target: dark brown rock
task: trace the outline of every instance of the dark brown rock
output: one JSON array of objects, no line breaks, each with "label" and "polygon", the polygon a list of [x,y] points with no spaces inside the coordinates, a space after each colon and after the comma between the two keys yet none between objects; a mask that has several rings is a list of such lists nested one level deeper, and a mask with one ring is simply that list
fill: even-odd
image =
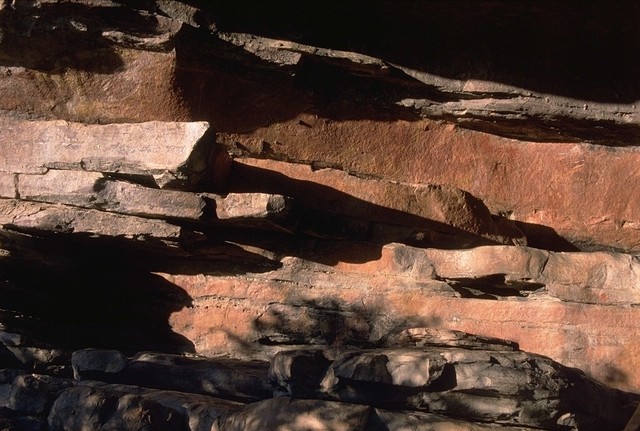
[{"label": "dark brown rock", "polygon": [[369,406],[339,403],[331,401],[293,399],[284,397],[278,397],[251,404],[239,411],[228,415],[222,416],[212,428],[212,431],[251,431],[285,429],[295,431],[311,430],[326,431],[353,431],[363,429],[372,429],[367,427],[372,410]]},{"label": "dark brown rock", "polygon": [[[570,416],[584,429],[615,430],[624,425],[640,400],[638,396],[609,389],[587,378],[580,372],[566,368],[548,359],[521,352],[491,350],[487,351],[447,348],[396,349],[354,350],[337,355],[329,367],[323,380],[317,387],[317,396],[386,408],[418,410],[471,420],[556,429],[561,429],[561,422]],[[290,354],[284,354],[284,361],[276,355],[272,378],[281,386],[295,391],[296,376],[285,365],[294,363]],[[308,381],[309,376],[302,370],[299,375],[301,385]]]},{"label": "dark brown rock", "polygon": [[384,424],[385,430],[394,431],[446,431],[450,430],[454,431],[532,431],[531,427],[508,426],[466,421],[455,419],[442,415],[419,412],[397,411],[391,411],[377,408],[375,411],[377,418],[371,421],[375,423],[379,421]]},{"label": "dark brown rock", "polygon": [[118,376],[114,376],[114,380],[123,383],[153,388],[196,393],[243,401],[253,401],[271,397],[272,389],[268,382],[268,374],[269,364],[261,361],[243,361],[220,358],[194,358],[158,353],[141,353],[130,360],[127,367]]},{"label": "dark brown rock", "polygon": [[11,391],[4,406],[9,408],[24,415],[42,416],[46,416],[54,402],[63,391],[72,386],[71,380],[61,379],[44,375],[25,374],[16,376],[11,385]]},{"label": "dark brown rock", "polygon": [[209,431],[217,418],[222,415],[239,410],[245,405],[240,403],[223,399],[191,393],[150,389],[135,386],[116,384],[106,384],[94,381],[87,381],[79,384],[79,386],[92,388],[118,396],[131,395],[139,396],[146,400],[157,403],[171,410],[182,417],[183,421],[187,424],[189,431]]},{"label": "dark brown rock", "polygon": [[137,395],[107,391],[99,388],[85,387],[75,387],[66,390],[59,395],[52,407],[48,417],[48,425],[50,430],[82,430],[86,429],[99,430],[111,430],[115,429],[124,430],[176,430],[185,431],[190,430],[185,420],[173,410],[153,401]]},{"label": "dark brown rock", "polygon": [[119,373],[126,368],[128,361],[126,357],[120,352],[115,350],[82,349],[72,353],[71,360],[75,380],[86,379],[103,380],[108,379],[109,374]]}]

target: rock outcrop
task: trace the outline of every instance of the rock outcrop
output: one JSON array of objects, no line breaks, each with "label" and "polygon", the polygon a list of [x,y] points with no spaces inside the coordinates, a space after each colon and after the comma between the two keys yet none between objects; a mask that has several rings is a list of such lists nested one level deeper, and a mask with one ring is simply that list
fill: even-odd
[{"label": "rock outcrop", "polygon": [[[638,5],[593,5],[475,2],[347,3],[340,5],[155,0],[131,2],[112,0],[0,1],[0,428],[10,430],[138,429],[179,430],[617,430],[633,431],[640,408],[640,171],[639,62]],[[590,35],[575,39],[576,28]]]}]

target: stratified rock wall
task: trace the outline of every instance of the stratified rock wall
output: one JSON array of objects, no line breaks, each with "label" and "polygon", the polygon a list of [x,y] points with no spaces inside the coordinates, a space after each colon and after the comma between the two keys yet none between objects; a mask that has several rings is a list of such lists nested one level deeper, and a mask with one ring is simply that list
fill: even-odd
[{"label": "stratified rock wall", "polygon": [[8,0],[0,1],[0,429],[325,430],[621,430],[640,403],[640,146],[640,52],[640,7],[631,3],[587,4],[520,2],[426,2],[267,3],[184,0]]}]

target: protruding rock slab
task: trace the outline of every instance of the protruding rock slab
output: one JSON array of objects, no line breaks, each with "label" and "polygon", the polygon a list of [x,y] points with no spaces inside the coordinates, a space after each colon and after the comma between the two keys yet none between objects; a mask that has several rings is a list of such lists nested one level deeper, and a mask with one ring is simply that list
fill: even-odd
[{"label": "protruding rock slab", "polygon": [[424,252],[433,266],[438,277],[450,279],[469,279],[480,278],[504,273],[506,279],[515,281],[530,280],[539,277],[547,262],[549,252],[525,247],[495,246],[488,246],[465,250],[450,250],[428,249]]},{"label": "protruding rock slab", "polygon": [[[126,384],[166,390],[189,392],[245,401],[255,401],[270,397],[272,392],[269,384],[267,374],[270,364],[260,361],[253,361],[245,362],[221,358],[192,358],[175,355],[156,353],[141,353],[129,361],[121,371],[111,373],[107,377],[107,371],[112,365],[109,361],[101,364],[96,363],[92,370],[79,371],[77,376],[81,379],[94,377],[97,373],[110,381]],[[102,365],[101,370],[96,369]]]},{"label": "protruding rock slab", "polygon": [[452,125],[430,120],[410,121],[401,120],[379,121],[368,119],[339,120],[303,113],[293,118],[246,132],[219,132],[216,139],[231,148],[237,143],[250,149],[252,154],[260,154],[266,142],[274,150],[273,157],[323,166],[336,166],[348,172],[414,184],[435,184],[464,190],[482,201],[492,214],[503,214],[520,223],[529,245],[567,251],[572,243],[583,249],[612,248],[632,252],[640,252],[640,206],[635,191],[640,188],[640,174],[636,168],[640,163],[640,152],[635,148],[613,148],[573,143],[552,143],[522,142],[464,129]]},{"label": "protruding rock slab", "polygon": [[374,222],[428,229],[447,235],[450,243],[457,241],[451,236],[458,234],[457,242],[477,244],[479,239],[465,238],[465,235],[482,237],[487,242],[510,244],[525,242],[523,235],[510,220],[493,217],[482,202],[462,190],[451,187],[425,184],[411,184],[354,176],[343,171],[329,168],[314,170],[311,165],[296,164],[264,159],[241,158],[235,160],[235,178],[230,187],[272,193],[281,193],[291,196],[317,210],[350,217],[363,218]]},{"label": "protruding rock slab", "polygon": [[180,227],[172,225],[160,220],[154,220],[131,216],[107,213],[102,211],[81,209],[68,206],[29,202],[9,199],[0,199],[0,225],[26,230],[48,233],[68,233],[85,234],[109,237],[120,237],[130,239],[155,239],[165,241],[175,242],[179,240],[181,231]]},{"label": "protruding rock slab", "polygon": [[143,388],[143,387],[118,384],[107,384],[96,381],[86,381],[78,384],[78,388],[89,388],[98,392],[121,398],[128,395],[140,398],[173,410],[174,414],[180,416],[189,431],[209,431],[217,418],[221,415],[240,410],[244,404],[219,398],[191,393]]},{"label": "protruding rock slab", "polygon": [[621,305],[640,305],[640,257],[628,254],[601,252],[593,253],[551,253],[541,278],[546,284],[550,294],[563,300],[587,303]]},{"label": "protruding rock slab", "polygon": [[250,219],[255,218],[262,219],[266,218],[275,219],[285,217],[291,210],[291,199],[285,196],[276,194],[256,193],[230,193],[224,196],[217,195],[206,193],[204,197],[211,199],[215,202],[216,216],[220,220],[243,219]]},{"label": "protruding rock slab", "polygon": [[185,420],[172,409],[168,408],[157,402],[143,397],[139,395],[115,392],[89,387],[74,387],[62,392],[53,405],[48,417],[49,430],[77,430],[90,429],[94,430],[135,429],[142,429],[162,431],[188,431],[189,429]]},{"label": "protruding rock slab", "polygon": [[178,123],[151,122],[134,124],[88,125],[63,121],[26,121],[0,117],[0,172],[12,173],[43,174],[49,169],[65,169],[153,176],[159,186],[182,186],[195,184],[204,173],[208,162],[207,154],[211,149],[208,122]]},{"label": "protruding rock slab", "polygon": [[471,281],[486,278],[496,283],[495,277],[502,277],[501,285],[506,286],[545,286],[551,296],[567,301],[585,303],[619,305],[640,305],[640,259],[636,256],[621,253],[603,252],[551,252],[525,247],[487,246],[466,250],[449,250],[427,249],[425,253],[437,276],[445,279]]},{"label": "protruding rock slab", "polygon": [[65,204],[107,211],[153,218],[166,218],[199,219],[202,215],[205,203],[198,195],[189,192],[155,189],[128,182],[110,179],[98,172],[55,170],[50,170],[44,175],[18,175],[16,188],[21,199],[25,200],[34,201]]}]

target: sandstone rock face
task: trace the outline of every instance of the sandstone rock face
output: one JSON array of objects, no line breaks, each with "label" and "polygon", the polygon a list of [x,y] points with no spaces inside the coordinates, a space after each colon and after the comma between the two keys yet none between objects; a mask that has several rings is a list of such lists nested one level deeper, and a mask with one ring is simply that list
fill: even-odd
[{"label": "sandstone rock face", "polygon": [[639,204],[640,60],[639,7],[632,4],[590,5],[415,2],[296,6],[285,4],[183,0],[0,1],[0,429],[350,430],[608,430],[633,429],[640,394],[640,208]]},{"label": "sandstone rock face", "polygon": [[325,119],[315,120],[312,129],[298,124],[307,118],[256,130],[246,135],[234,134],[217,138],[225,142],[239,142],[257,153],[256,142],[280,142],[278,156],[311,163],[322,161],[350,172],[393,179],[401,182],[435,184],[462,189],[482,200],[492,213],[501,214],[520,222],[527,236],[539,237],[540,244],[553,243],[552,232],[537,231],[537,226],[545,226],[554,230],[563,238],[581,248],[590,249],[608,247],[638,253],[637,206],[634,191],[639,180],[635,168],[638,162],[638,152],[635,148],[614,149],[574,144],[527,143],[483,134],[425,120],[414,123],[399,120],[391,123],[381,123],[364,120],[338,123]]},{"label": "sandstone rock face", "polygon": [[42,122],[2,119],[2,155],[0,166],[4,173],[44,174],[49,169],[84,170],[89,171],[152,176],[160,186],[179,181],[195,183],[194,175],[202,174],[207,160],[206,152],[193,155],[194,151],[205,151],[207,123],[165,123],[153,122],[140,124],[95,126],[62,121]]},{"label": "sandstone rock face", "polygon": [[[426,325],[430,327],[452,329],[515,341],[524,349],[549,356],[566,365],[583,369],[592,376],[621,388],[632,389],[639,384],[634,370],[638,346],[634,336],[638,330],[636,311],[637,287],[633,270],[609,271],[606,278],[585,282],[584,270],[570,283],[571,291],[559,289],[566,281],[561,270],[568,265],[553,266],[550,256],[561,255],[568,262],[574,259],[582,265],[592,253],[551,253],[533,249],[499,246],[481,247],[466,251],[422,250],[397,244],[384,247],[378,260],[363,264],[342,262],[328,266],[294,258],[285,259],[281,269],[240,279],[236,277],[230,286],[226,278],[206,276],[164,276],[184,289],[194,298],[193,307],[173,314],[170,320],[174,330],[193,340],[196,350],[204,354],[223,354],[233,345],[241,355],[256,348],[245,342],[299,344],[311,338],[315,343],[380,343],[391,333],[409,325]],[[601,271],[602,259],[595,259],[592,271]],[[610,260],[624,259],[625,255],[609,254]],[[204,336],[205,328],[215,329]]]}]

